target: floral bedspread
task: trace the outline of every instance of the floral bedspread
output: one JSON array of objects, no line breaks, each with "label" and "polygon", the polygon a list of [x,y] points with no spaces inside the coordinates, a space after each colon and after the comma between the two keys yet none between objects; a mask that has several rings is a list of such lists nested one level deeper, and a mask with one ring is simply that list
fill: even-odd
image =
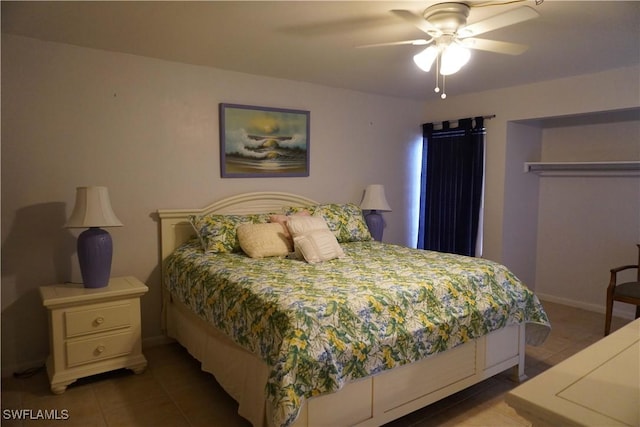
[{"label": "floral bedspread", "polygon": [[549,328],[549,320],[537,297],[504,266],[488,260],[414,249],[372,241],[342,244],[347,257],[316,264],[284,258],[253,259],[238,253],[203,254],[198,242],[191,241],[180,248],[168,259],[165,283],[173,295],[189,306],[200,316],[224,332],[240,345],[265,361],[270,369],[266,393],[274,418],[274,425],[287,426],[294,422],[305,398],[338,390],[349,380],[368,376],[436,354],[512,323],[526,322],[537,324],[545,333],[534,335],[543,340]]}]

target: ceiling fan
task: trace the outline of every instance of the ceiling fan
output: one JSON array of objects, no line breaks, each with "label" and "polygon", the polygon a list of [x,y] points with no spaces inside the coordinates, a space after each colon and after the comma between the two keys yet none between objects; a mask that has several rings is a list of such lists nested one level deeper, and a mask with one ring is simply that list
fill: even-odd
[{"label": "ceiling fan", "polygon": [[[419,16],[407,10],[391,10],[394,14],[427,34],[428,38],[365,45],[359,47],[374,47],[400,45],[429,45],[426,49],[414,56],[415,64],[427,73],[435,62],[440,67],[436,75],[436,85],[435,92],[440,92],[439,83],[439,75],[443,76],[443,87],[445,76],[456,73],[467,63],[470,57],[470,49],[489,51],[503,54],[516,55],[522,54],[529,47],[521,44],[479,38],[475,36],[532,19],[539,16],[538,12],[530,7],[524,6],[509,10],[474,23],[467,25],[467,19],[473,5],[459,2],[447,2],[435,4],[429,7],[424,11],[423,16]],[[441,98],[447,98],[444,89]]]}]

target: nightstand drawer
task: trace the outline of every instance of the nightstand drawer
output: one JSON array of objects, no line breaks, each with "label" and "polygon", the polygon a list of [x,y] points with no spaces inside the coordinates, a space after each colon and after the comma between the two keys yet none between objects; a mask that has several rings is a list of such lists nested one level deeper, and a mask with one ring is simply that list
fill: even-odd
[{"label": "nightstand drawer", "polygon": [[65,335],[67,338],[104,331],[128,327],[131,325],[130,312],[131,314],[131,303],[128,301],[123,303],[93,306],[92,308],[81,310],[69,310],[65,312]]},{"label": "nightstand drawer", "polygon": [[132,352],[136,339],[132,331],[118,334],[104,336],[99,338],[71,341],[66,343],[67,357],[67,366],[71,367],[104,359],[126,355]]}]

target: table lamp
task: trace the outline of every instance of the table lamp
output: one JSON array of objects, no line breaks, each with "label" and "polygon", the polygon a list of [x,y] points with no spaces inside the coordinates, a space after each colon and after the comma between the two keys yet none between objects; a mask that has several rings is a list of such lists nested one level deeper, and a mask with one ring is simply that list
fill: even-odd
[{"label": "table lamp", "polygon": [[77,251],[84,288],[99,288],[107,286],[109,282],[113,249],[111,235],[100,227],[114,227],[123,225],[116,216],[112,209],[107,188],[99,186],[77,187],[75,205],[71,215],[64,227],[69,228],[88,228],[79,235],[77,242]]},{"label": "table lamp", "polygon": [[366,187],[363,199],[360,206],[362,210],[371,211],[365,215],[365,220],[370,231],[374,239],[378,241],[382,240],[384,221],[382,215],[378,212],[391,211],[391,209],[386,199],[385,195],[384,186],[379,184],[373,184]]}]

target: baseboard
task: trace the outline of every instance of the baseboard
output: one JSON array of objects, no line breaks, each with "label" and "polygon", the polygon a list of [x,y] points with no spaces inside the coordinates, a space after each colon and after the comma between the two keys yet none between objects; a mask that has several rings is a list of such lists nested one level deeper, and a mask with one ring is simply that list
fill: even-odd
[{"label": "baseboard", "polygon": [[2,367],[0,374],[2,378],[12,377],[14,374],[18,374],[30,370],[39,368],[45,366],[46,358],[45,359],[23,362]]},{"label": "baseboard", "polygon": [[[540,300],[569,306],[603,314],[606,314],[606,307],[603,305],[592,304],[542,293],[535,292]],[[635,306],[628,304],[620,304],[622,307],[617,307],[618,303],[614,304],[613,316],[631,320],[635,319]]]},{"label": "baseboard", "polygon": [[166,336],[167,335],[161,335],[157,336],[144,338],[142,340],[142,345],[143,349],[145,348],[169,344],[175,342],[175,340]]}]

